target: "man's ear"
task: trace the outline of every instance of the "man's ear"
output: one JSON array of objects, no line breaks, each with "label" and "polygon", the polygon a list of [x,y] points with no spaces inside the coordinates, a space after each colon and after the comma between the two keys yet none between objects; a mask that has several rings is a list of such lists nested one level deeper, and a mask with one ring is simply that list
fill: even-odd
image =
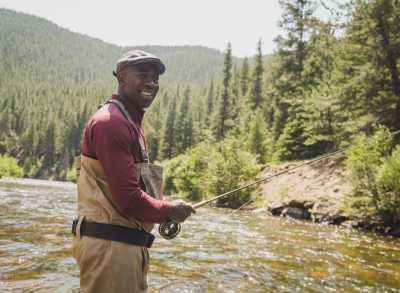
[{"label": "man's ear", "polygon": [[117,80],[119,84],[125,84],[125,76],[124,72],[121,72],[117,74]]}]

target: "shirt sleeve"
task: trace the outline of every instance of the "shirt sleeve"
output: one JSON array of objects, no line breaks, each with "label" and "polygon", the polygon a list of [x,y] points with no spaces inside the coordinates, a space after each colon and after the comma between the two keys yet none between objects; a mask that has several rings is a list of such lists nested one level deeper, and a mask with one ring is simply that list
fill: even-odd
[{"label": "shirt sleeve", "polygon": [[141,189],[139,181],[139,175],[135,166],[135,161],[132,152],[132,139],[137,139],[137,137],[132,137],[132,133],[127,123],[117,119],[105,121],[99,121],[93,126],[92,133],[92,147],[98,160],[104,169],[108,186],[117,207],[122,214],[128,217],[131,217],[143,222],[154,223],[161,223],[168,220],[171,206],[168,202],[155,199]]}]

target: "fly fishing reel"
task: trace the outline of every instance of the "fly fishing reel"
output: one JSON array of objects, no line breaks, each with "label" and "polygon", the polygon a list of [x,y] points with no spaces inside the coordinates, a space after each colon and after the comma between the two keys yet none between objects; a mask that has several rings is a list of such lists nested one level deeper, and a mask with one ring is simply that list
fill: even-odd
[{"label": "fly fishing reel", "polygon": [[173,221],[169,221],[159,225],[159,234],[165,239],[172,239],[176,237],[179,233],[181,228],[181,225],[178,223]]}]

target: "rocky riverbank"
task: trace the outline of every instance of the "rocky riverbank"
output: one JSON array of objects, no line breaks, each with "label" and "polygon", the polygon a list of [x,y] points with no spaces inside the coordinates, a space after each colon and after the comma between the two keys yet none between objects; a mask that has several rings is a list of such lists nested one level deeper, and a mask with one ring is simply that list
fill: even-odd
[{"label": "rocky riverbank", "polygon": [[[270,181],[260,186],[260,191],[265,205],[264,209],[274,216],[288,217],[301,220],[309,220],[320,223],[324,223],[336,225],[342,225],[347,227],[374,231],[375,232],[400,237],[400,226],[383,226],[379,219],[371,217],[372,218],[358,219],[350,218],[342,209],[346,194],[351,191],[351,187],[347,180],[348,172],[345,167],[343,159],[328,159],[312,165],[308,165],[279,176]],[[264,178],[285,170],[288,170],[303,162],[289,163],[277,166],[266,166],[263,171],[262,177]]]}]

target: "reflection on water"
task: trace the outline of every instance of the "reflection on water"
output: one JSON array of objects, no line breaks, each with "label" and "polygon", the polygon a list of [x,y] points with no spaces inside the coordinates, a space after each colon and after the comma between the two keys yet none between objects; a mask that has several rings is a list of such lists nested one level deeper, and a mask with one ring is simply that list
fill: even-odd
[{"label": "reflection on water", "polygon": [[[181,234],[175,240],[165,240],[158,237],[151,251],[150,292],[340,292],[400,292],[400,239],[385,238],[331,226],[323,226],[310,223],[290,221],[247,213],[232,213],[218,209],[200,209],[194,217],[182,225]],[[79,292],[79,272],[71,253],[70,223],[75,215],[75,184],[34,180],[17,180],[5,179],[0,181],[0,292]]]}]

